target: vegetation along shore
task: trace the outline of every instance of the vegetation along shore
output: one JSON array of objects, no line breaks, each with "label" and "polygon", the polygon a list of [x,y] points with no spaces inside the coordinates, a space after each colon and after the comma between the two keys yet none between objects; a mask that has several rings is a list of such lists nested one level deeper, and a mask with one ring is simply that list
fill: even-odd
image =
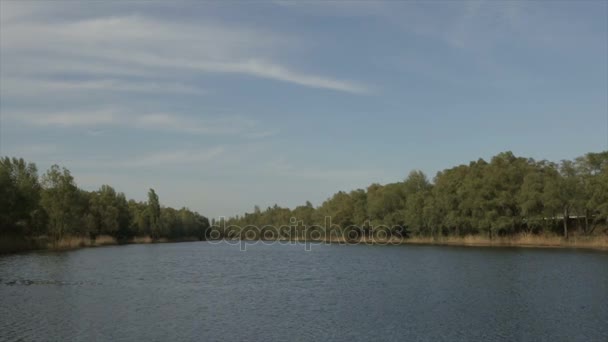
[{"label": "vegetation along shore", "polygon": [[[503,152],[486,161],[482,159],[441,171],[430,181],[422,171],[412,171],[404,181],[383,185],[377,184],[348,192],[340,191],[315,208],[310,202],[292,209],[274,205],[262,211],[257,205],[252,212],[216,221],[186,208],[177,209],[162,206],[155,191],[150,188],[147,201],[127,200],[124,194],[105,184],[95,191],[86,191],[78,187],[69,170],[54,165],[39,177],[36,165],[22,159],[5,157],[0,159],[0,253],[34,249],[58,249],[124,243],[142,243],[234,238],[227,227],[292,227],[297,239],[307,239],[310,230],[297,230],[300,226],[327,229],[327,218],[331,220],[331,230],[337,240],[351,227],[359,227],[361,241],[372,240],[379,232],[390,233],[391,238],[403,243],[424,243],[489,246],[569,247],[608,249],[608,151],[588,154],[572,160],[565,160],[558,163],[514,156],[511,152]],[[276,239],[284,238],[279,231]]]}]

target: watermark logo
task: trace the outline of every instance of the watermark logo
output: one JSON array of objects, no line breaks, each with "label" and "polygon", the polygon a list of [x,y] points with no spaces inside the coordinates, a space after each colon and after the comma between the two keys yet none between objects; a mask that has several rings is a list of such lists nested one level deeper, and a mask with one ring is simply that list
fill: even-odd
[{"label": "watermark logo", "polygon": [[259,244],[302,244],[306,251],[310,251],[313,245],[335,243],[344,245],[363,244],[385,245],[390,244],[399,244],[407,235],[405,228],[401,226],[372,225],[368,220],[362,226],[354,225],[343,227],[332,223],[332,217],[326,216],[323,225],[307,225],[301,220],[291,217],[289,224],[279,226],[269,225],[258,226],[254,225],[241,226],[232,224],[228,225],[223,217],[219,218],[219,223],[212,226],[207,230],[206,240],[213,244],[225,243],[233,245],[239,245],[241,251],[246,251],[248,245]]}]

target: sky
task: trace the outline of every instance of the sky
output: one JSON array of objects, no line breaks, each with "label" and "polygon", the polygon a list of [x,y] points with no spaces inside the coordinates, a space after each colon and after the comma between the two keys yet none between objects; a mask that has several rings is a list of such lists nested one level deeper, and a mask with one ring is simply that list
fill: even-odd
[{"label": "sky", "polygon": [[158,2],[154,1],[1,1],[0,6],[0,155],[22,157],[37,164],[41,174],[54,163],[69,168],[80,187],[92,191],[107,183],[134,199],[145,200],[149,188],[155,188],[163,205],[190,208],[210,217],[230,216],[277,203],[292,208],[309,200],[316,206],[336,192],[403,180],[412,169],[422,170],[432,179],[437,171],[510,150],[520,156],[557,161],[608,149],[608,1],[405,1],[401,2],[337,1]]}]

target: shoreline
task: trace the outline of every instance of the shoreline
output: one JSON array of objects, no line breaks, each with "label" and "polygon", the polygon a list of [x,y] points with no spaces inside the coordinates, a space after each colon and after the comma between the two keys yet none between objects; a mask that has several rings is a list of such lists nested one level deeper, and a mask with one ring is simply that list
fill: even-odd
[{"label": "shoreline", "polygon": [[129,240],[120,241],[110,236],[105,235],[101,235],[94,239],[82,237],[65,237],[54,243],[43,237],[29,239],[14,237],[0,236],[0,256],[38,251],[68,251],[86,248],[91,248],[107,246],[115,246],[140,244],[172,243],[202,241],[194,237],[182,238],[173,240],[165,238],[154,240],[150,236],[136,237]]},{"label": "shoreline", "polygon": [[521,241],[517,239],[499,238],[490,240],[486,238],[482,239],[472,239],[468,237],[460,238],[449,238],[436,240],[425,238],[414,238],[403,241],[402,244],[421,245],[453,246],[470,247],[490,247],[503,248],[507,247],[516,248],[540,248],[563,249],[580,249],[601,251],[608,252],[608,236],[594,236],[596,237],[574,238],[567,240],[560,237],[543,240],[543,238],[537,239],[532,239],[532,241]]},{"label": "shoreline", "polygon": [[[446,237],[435,238],[431,237],[415,237],[404,239],[397,239],[383,240],[363,237],[357,241],[349,241],[340,237],[321,240],[307,240],[303,238],[267,240],[265,241],[279,241],[283,242],[290,241],[303,243],[309,241],[316,243],[340,244],[395,245],[420,245],[474,247],[550,248],[555,249],[581,249],[608,252],[608,235],[580,236],[575,236],[565,240],[562,236],[546,235],[531,235],[523,234],[510,237],[500,237],[492,239],[482,236]],[[119,241],[109,236],[98,236],[95,240],[81,237],[67,237],[54,244],[43,238],[31,239],[21,239],[9,237],[0,237],[0,255],[6,255],[36,251],[67,251],[85,248],[139,244],[171,243],[205,241],[194,237],[177,239],[173,240],[164,238],[154,240],[148,236],[136,237],[126,241]],[[246,240],[250,241],[263,241],[261,240]]]},{"label": "shoreline", "polygon": [[[479,236],[471,235],[460,237],[441,237],[437,238],[429,237],[413,237],[404,239],[378,240],[367,238],[362,238],[356,242],[349,242],[342,238],[333,238],[320,241],[325,243],[354,244],[383,245],[424,245],[447,246],[476,247],[498,247],[533,248],[576,249],[596,250],[608,252],[608,235],[578,236],[573,236],[567,240],[560,236],[552,235],[536,235],[522,234],[509,237],[499,237],[491,239],[484,236]],[[297,239],[295,241],[305,242],[305,240]]]},{"label": "shoreline", "polygon": [[[304,243],[309,241],[313,243],[317,243],[355,245],[361,244],[372,245],[424,245],[447,246],[474,247],[491,247],[502,248],[506,247],[519,248],[541,248],[564,249],[580,249],[601,251],[608,252],[608,235],[578,236],[573,236],[567,240],[560,236],[554,235],[538,235],[523,234],[507,237],[499,237],[491,239],[484,236],[479,236],[471,235],[460,237],[441,237],[437,238],[429,237],[414,237],[405,239],[399,238],[393,238],[389,240],[383,239],[377,239],[364,237],[356,241],[348,241],[341,237],[333,237],[329,239],[317,240],[309,240],[297,237],[293,239],[284,238],[264,241],[280,241],[285,242],[290,241]],[[262,240],[251,239],[246,241],[260,241]]]}]

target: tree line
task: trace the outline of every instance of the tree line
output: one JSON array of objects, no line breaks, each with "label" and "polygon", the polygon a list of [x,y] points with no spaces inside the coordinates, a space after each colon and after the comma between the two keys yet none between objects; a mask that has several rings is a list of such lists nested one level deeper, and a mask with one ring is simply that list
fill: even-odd
[{"label": "tree line", "polygon": [[85,191],[77,186],[73,177],[68,169],[54,165],[39,178],[36,165],[17,158],[2,157],[0,161],[0,235],[25,238],[32,238],[46,236],[52,241],[58,241],[63,238],[76,236],[94,239],[101,235],[110,235],[118,241],[127,241],[137,236],[148,236],[155,240],[163,238],[168,239],[194,238],[203,239],[210,224],[207,218],[186,208],[176,209],[160,205],[159,198],[153,189],[149,189],[147,202],[127,200],[124,194],[107,185],[102,185],[97,191]]},{"label": "tree line", "polygon": [[589,153],[574,160],[565,160],[558,163],[515,156],[512,152],[504,152],[492,157],[489,162],[482,159],[438,172],[431,182],[422,171],[412,171],[404,181],[384,185],[372,184],[365,189],[359,189],[348,192],[339,191],[316,208],[310,202],[292,209],[275,205],[262,211],[257,205],[253,212],[227,219],[221,226],[258,226],[271,225],[277,227],[290,225],[294,218],[308,226],[325,227],[327,217],[331,217],[332,229],[343,229],[350,226],[367,227],[368,231],[379,226],[389,227],[402,237],[417,236],[433,237],[446,236],[483,235],[490,238],[524,233],[535,234],[553,233],[567,237],[572,233],[589,235],[608,232],[608,151],[598,153]]},{"label": "tree line", "polygon": [[510,151],[493,156],[489,162],[482,159],[438,172],[432,181],[421,171],[414,170],[402,181],[385,185],[375,184],[348,192],[340,191],[316,207],[309,202],[292,209],[275,205],[264,210],[255,205],[253,212],[216,222],[186,208],[176,209],[160,205],[159,198],[153,189],[149,189],[147,201],[127,200],[124,194],[107,185],[102,185],[97,191],[85,191],[77,186],[69,170],[54,165],[39,178],[36,165],[17,158],[0,157],[0,236],[14,236],[28,238],[46,236],[53,242],[69,236],[96,238],[101,235],[109,235],[120,241],[127,241],[138,236],[148,236],[154,239],[206,238],[211,226],[270,226],[279,227],[293,225],[294,220],[309,226],[324,227],[331,216],[332,230],[356,226],[361,227],[368,233],[372,233],[373,227],[386,226],[402,237],[419,236],[429,237],[474,235],[495,236],[506,236],[524,233],[536,234],[551,233],[567,237],[572,234],[608,234],[608,151],[597,153],[589,153],[573,160],[565,160],[558,163],[514,156]]}]

